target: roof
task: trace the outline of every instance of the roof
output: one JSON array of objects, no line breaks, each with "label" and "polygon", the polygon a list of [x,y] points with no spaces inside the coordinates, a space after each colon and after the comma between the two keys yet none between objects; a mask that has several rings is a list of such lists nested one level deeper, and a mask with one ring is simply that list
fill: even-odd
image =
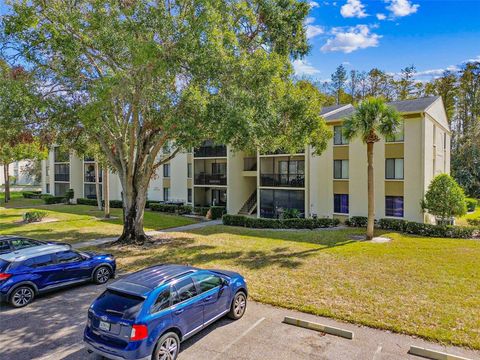
[{"label": "roof", "polygon": [[132,274],[126,276],[108,286],[108,289],[120,291],[134,295],[145,296],[152,290],[168,281],[190,272],[198,271],[200,269],[184,265],[162,264],[146,268]]},{"label": "roof", "polygon": [[324,115],[339,109],[346,106],[350,105],[351,104],[342,104],[338,105],[334,105],[323,107],[321,111],[321,115]]},{"label": "roof", "polygon": [[[387,103],[401,113],[417,113],[426,111],[432,104],[440,98],[440,96],[436,96],[432,97],[427,97],[409,100],[404,100],[391,102]],[[326,121],[333,120],[337,120],[342,119],[352,114],[356,110],[350,103],[346,105],[338,105],[324,108],[321,113]],[[328,112],[324,111],[331,109],[329,108],[334,108]]]},{"label": "roof", "polygon": [[18,261],[22,261],[33,257],[50,254],[57,253],[55,252],[70,250],[70,247],[67,245],[52,245],[48,244],[46,245],[36,246],[18,250],[8,253],[0,255],[0,259],[11,262]]}]

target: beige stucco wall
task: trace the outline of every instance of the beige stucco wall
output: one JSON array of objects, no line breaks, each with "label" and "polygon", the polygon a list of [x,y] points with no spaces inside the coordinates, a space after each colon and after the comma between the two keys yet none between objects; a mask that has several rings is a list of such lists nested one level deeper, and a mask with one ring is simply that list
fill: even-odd
[{"label": "beige stucco wall", "polygon": [[235,152],[228,148],[227,178],[228,189],[227,190],[227,212],[233,214],[237,214],[242,207],[256,188],[256,177],[243,176],[244,160],[243,160],[246,155],[243,151]]},{"label": "beige stucco wall", "polygon": [[[407,220],[423,222],[423,215],[421,211],[420,202],[423,198],[425,185],[424,176],[426,163],[424,158],[425,148],[427,145],[422,140],[426,131],[432,130],[424,127],[424,121],[419,117],[414,119],[409,119],[405,121],[404,170],[404,218]],[[431,142],[429,146],[431,147]]]},{"label": "beige stucco wall", "polygon": [[319,217],[332,217],[333,211],[333,140],[329,139],[327,149],[319,156],[310,156],[310,165],[309,178],[310,188],[308,192],[310,199],[310,215],[315,214]]}]

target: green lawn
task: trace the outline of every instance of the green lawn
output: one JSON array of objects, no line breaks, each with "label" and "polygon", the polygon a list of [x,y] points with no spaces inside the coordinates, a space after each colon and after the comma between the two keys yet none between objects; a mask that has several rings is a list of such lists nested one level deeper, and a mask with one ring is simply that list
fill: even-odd
[{"label": "green lawn", "polygon": [[456,224],[459,225],[468,226],[467,219],[480,219],[480,203],[476,208],[474,212],[469,213],[463,217],[459,219],[457,219]]},{"label": "green lawn", "polygon": [[284,231],[252,230],[221,226],[211,226],[189,233],[180,233],[165,235],[170,241],[163,245],[147,249],[132,247],[113,247],[108,249],[117,255],[121,270],[135,270],[156,263],[168,262],[229,269],[238,271],[246,276],[252,299],[266,303],[370,326],[418,336],[432,340],[480,349],[480,241],[425,238],[382,232],[392,238],[392,242],[381,244],[352,240],[352,235],[362,234],[362,230],[316,231]]},{"label": "green lawn", "polygon": [[[5,203],[0,204],[0,235],[9,234],[22,235],[40,239],[62,240],[68,242],[75,242],[98,238],[119,236],[122,231],[122,209],[111,209],[112,219],[108,220],[103,219],[103,211],[99,211],[96,207],[83,205],[65,205],[61,204],[51,205],[44,205],[42,200],[24,199],[17,193],[13,193],[12,200],[5,208]],[[196,221],[182,216],[169,215],[156,212],[146,211],[144,221],[146,230],[157,230],[191,224]],[[56,220],[52,222],[25,224],[21,222],[23,213],[35,209],[42,209],[48,212],[47,218]]]}]

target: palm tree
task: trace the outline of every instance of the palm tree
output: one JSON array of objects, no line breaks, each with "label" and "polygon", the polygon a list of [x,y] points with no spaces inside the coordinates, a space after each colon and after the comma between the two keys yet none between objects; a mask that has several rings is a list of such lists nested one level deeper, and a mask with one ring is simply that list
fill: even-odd
[{"label": "palm tree", "polygon": [[343,126],[344,136],[349,140],[359,136],[363,142],[367,144],[368,180],[368,214],[367,239],[372,240],[374,233],[374,219],[375,215],[374,200],[375,202],[374,189],[373,154],[374,144],[380,140],[380,135],[386,137],[393,136],[400,126],[401,120],[401,115],[392,107],[387,105],[383,99],[379,98],[368,98],[357,105],[354,113],[345,119]]}]

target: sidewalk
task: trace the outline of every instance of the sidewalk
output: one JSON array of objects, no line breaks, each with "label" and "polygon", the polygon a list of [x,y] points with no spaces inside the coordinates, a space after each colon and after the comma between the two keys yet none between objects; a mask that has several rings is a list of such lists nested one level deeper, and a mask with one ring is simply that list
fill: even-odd
[{"label": "sidewalk", "polygon": [[[209,226],[219,225],[223,222],[220,220],[214,220],[210,221],[205,221],[173,228],[171,228],[155,231],[149,231],[145,233],[150,236],[154,236],[159,235],[163,233],[174,232],[181,232],[193,230],[198,229]],[[105,238],[95,239],[83,242],[72,244],[72,247],[75,249],[86,247],[102,245],[117,240],[117,237],[111,237]]]}]

